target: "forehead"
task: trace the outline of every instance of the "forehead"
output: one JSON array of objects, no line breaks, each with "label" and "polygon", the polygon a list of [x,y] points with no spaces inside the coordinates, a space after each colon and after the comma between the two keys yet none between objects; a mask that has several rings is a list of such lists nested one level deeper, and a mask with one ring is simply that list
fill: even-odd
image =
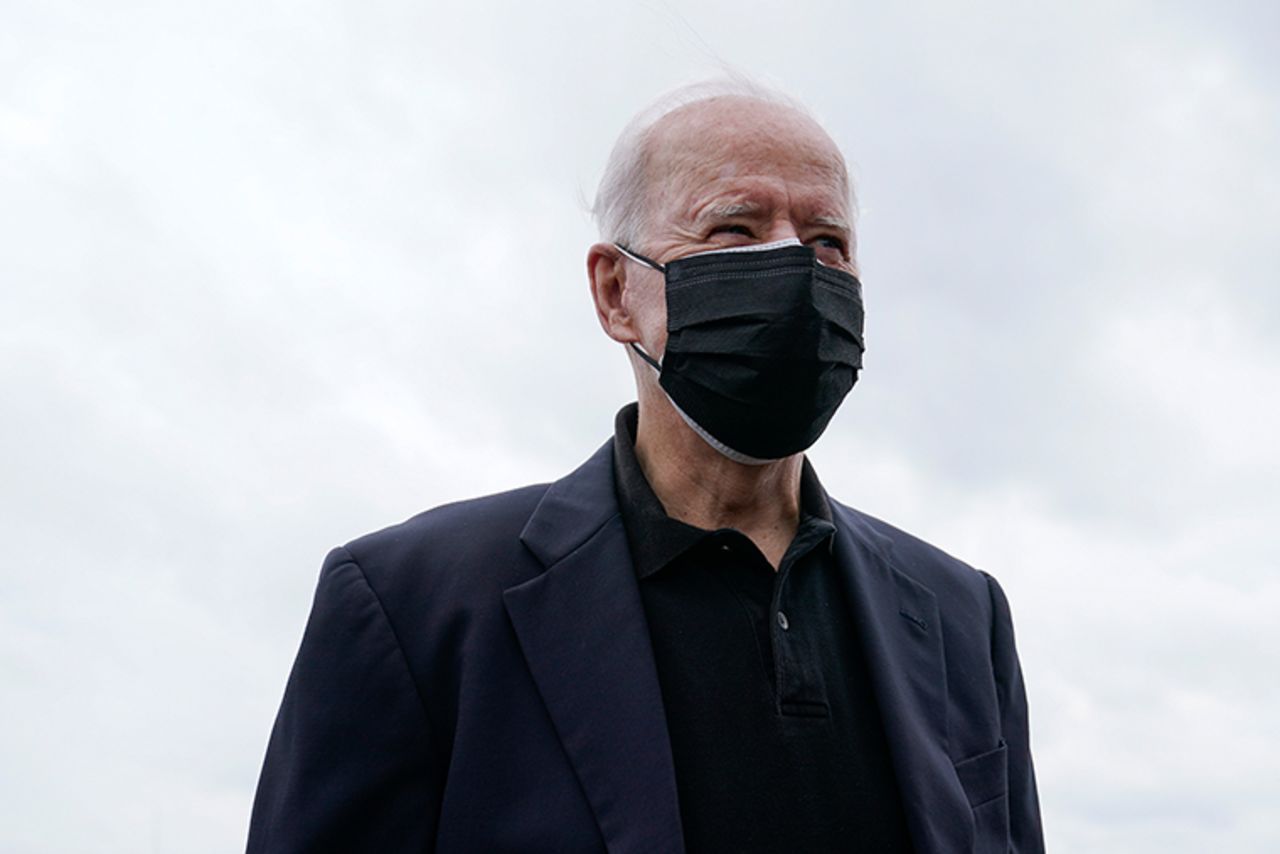
[{"label": "forehead", "polygon": [[736,206],[755,207],[783,205],[814,215],[847,216],[849,205],[848,183],[843,157],[825,132],[810,118],[791,108],[738,98],[723,98],[695,104],[674,111],[654,125],[647,162],[648,186],[667,215],[683,219],[709,210]]}]

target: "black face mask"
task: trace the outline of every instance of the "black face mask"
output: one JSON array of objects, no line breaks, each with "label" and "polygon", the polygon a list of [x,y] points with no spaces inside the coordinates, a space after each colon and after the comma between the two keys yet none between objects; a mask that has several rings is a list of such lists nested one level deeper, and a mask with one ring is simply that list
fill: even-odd
[{"label": "black face mask", "polygon": [[615,244],[627,256],[665,274],[668,338],[661,364],[633,343],[634,350],[659,373],[659,383],[687,423],[713,447],[738,462],[761,463],[804,451],[818,439],[857,378],[864,349],[861,285],[852,274],[820,264],[813,249],[797,242],[779,247],[775,245],[709,252],[674,260],[665,266]]}]

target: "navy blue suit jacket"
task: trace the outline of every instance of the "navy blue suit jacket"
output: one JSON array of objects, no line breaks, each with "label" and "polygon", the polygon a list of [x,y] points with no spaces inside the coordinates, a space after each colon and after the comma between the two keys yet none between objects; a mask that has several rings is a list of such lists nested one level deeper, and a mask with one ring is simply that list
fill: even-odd
[{"label": "navy blue suit jacket", "polygon": [[[613,486],[612,440],[561,481],[440,507],[332,551],[324,565],[304,638],[270,739],[253,809],[249,852],[486,852],[598,852],[648,854],[684,851],[673,764],[648,629]],[[874,683],[914,845],[919,854],[1043,851],[1037,796],[1029,749],[1026,703],[1007,602],[995,580],[897,529],[833,501],[836,557]]]}]

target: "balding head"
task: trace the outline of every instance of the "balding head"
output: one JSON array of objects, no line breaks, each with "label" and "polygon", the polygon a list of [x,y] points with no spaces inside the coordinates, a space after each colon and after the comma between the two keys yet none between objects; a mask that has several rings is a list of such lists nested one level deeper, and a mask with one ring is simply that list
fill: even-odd
[{"label": "balding head", "polygon": [[644,246],[659,215],[658,211],[671,201],[672,193],[688,187],[690,181],[703,182],[731,177],[732,173],[764,173],[803,164],[816,181],[826,181],[830,190],[844,199],[842,217],[849,227],[850,253],[852,257],[852,192],[843,157],[829,136],[798,102],[771,90],[737,79],[698,84],[673,91],[639,113],[621,134],[611,154],[594,206],[602,240]]}]

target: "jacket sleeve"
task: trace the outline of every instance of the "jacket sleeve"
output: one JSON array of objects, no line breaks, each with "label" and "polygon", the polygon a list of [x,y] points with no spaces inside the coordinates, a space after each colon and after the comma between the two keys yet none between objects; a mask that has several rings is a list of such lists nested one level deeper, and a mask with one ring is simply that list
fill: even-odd
[{"label": "jacket sleeve", "polygon": [[1036,782],[1030,748],[1027,698],[1016,648],[1010,608],[1006,596],[995,578],[985,573],[993,607],[992,658],[1001,718],[1002,735],[1007,745],[1010,851],[1016,854],[1044,854],[1044,843]]},{"label": "jacket sleeve", "polygon": [[425,708],[398,640],[374,589],[350,553],[339,547],[324,562],[307,626],[271,735],[253,806],[247,849],[250,854],[289,854],[293,852],[378,852],[382,854],[429,851],[433,848],[440,792],[431,772],[431,745]]}]

